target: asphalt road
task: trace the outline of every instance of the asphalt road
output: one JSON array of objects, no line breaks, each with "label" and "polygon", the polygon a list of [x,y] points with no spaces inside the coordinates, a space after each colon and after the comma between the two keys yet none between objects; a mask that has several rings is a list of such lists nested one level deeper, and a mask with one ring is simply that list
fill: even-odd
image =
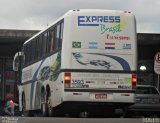
[{"label": "asphalt road", "polygon": [[160,118],[55,118],[39,117],[0,117],[0,123],[160,123]]}]

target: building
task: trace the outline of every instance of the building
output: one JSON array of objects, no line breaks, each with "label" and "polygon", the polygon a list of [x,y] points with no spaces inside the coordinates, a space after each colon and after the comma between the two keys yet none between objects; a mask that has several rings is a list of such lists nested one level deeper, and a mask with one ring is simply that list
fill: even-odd
[{"label": "building", "polygon": [[[153,34],[139,33],[137,34],[138,44],[138,84],[147,84],[157,86],[158,77],[159,76],[155,74],[154,69],[154,57],[157,52],[160,52],[160,34]],[[141,70],[140,68],[141,66]]]},{"label": "building", "polygon": [[15,99],[17,98],[17,90],[16,81],[15,72],[13,72],[12,67],[13,58],[16,52],[20,51],[23,43],[32,36],[38,32],[40,31],[32,30],[0,30],[0,100]]}]

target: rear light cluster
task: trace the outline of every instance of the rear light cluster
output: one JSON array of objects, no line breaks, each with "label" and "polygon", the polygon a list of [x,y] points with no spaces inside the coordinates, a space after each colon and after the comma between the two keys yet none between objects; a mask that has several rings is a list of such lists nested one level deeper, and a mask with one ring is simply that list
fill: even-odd
[{"label": "rear light cluster", "polygon": [[69,88],[71,85],[71,73],[65,73],[64,76],[64,86],[65,88]]},{"label": "rear light cluster", "polygon": [[137,82],[137,75],[136,74],[132,74],[132,88],[136,88]]}]

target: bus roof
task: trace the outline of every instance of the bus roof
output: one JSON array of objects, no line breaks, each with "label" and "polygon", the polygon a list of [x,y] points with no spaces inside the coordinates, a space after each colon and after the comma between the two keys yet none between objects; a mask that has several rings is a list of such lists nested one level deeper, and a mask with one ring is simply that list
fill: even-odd
[{"label": "bus roof", "polygon": [[133,14],[131,12],[119,10],[112,10],[98,9],[72,9],[74,10],[70,10],[65,14],[58,19],[56,20],[44,29],[39,32],[32,37],[26,41],[25,42],[24,44],[28,43],[30,41],[36,37],[40,34],[44,32],[48,29],[50,28],[59,21],[63,19],[64,18],[66,18],[64,17],[72,13],[79,12],[94,12],[92,13],[97,12],[103,12],[101,11],[106,12],[121,13],[128,13]]}]

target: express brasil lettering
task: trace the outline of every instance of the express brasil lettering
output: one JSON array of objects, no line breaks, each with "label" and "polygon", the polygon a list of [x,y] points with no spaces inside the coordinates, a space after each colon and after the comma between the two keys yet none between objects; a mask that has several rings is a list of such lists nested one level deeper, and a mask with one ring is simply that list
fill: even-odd
[{"label": "express brasil lettering", "polygon": [[114,34],[118,32],[121,32],[122,31],[120,27],[120,24],[118,24],[114,26],[110,27],[105,27],[107,26],[103,24],[99,24],[101,25],[99,26],[101,31],[101,34],[104,34],[105,32],[109,32]]},{"label": "express brasil lettering", "polygon": [[120,16],[78,16],[78,26],[99,26],[99,23],[120,23]]}]

